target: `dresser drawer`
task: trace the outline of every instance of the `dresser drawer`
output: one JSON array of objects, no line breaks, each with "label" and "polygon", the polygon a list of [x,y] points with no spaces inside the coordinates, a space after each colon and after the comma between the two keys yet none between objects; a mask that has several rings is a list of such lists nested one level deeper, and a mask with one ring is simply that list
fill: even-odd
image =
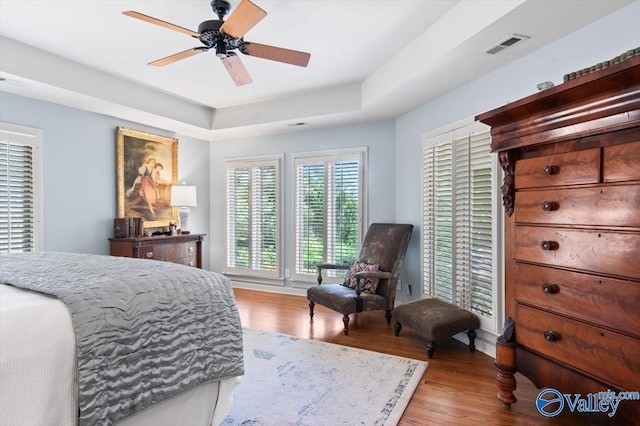
[{"label": "dresser drawer", "polygon": [[169,262],[180,264],[188,266],[197,266],[197,263],[196,256],[191,256],[187,257],[167,259],[165,260]]},{"label": "dresser drawer", "polygon": [[535,306],[579,319],[585,320],[638,337],[640,337],[640,315],[637,308],[640,303],[640,283],[597,276],[520,263],[516,262],[514,268],[514,285],[515,299],[519,302]]},{"label": "dresser drawer", "polygon": [[603,170],[603,178],[605,182],[640,180],[640,141],[619,145],[610,146],[604,148]]},{"label": "dresser drawer", "polygon": [[604,274],[640,279],[640,232],[618,232],[587,230],[580,230],[546,227],[524,226],[515,226],[514,232],[513,249],[513,259],[534,263],[564,267]]},{"label": "dresser drawer", "polygon": [[185,257],[194,256],[196,253],[196,242],[183,242],[185,243],[167,244],[163,244],[144,246],[140,246],[138,257],[142,258],[160,260],[168,261]]},{"label": "dresser drawer", "polygon": [[582,184],[598,183],[600,172],[600,148],[584,150],[520,160],[516,163],[515,170],[515,189]]},{"label": "dresser drawer", "polygon": [[591,374],[621,389],[628,390],[640,389],[640,375],[636,373],[640,370],[640,340],[601,328],[522,305],[518,304],[516,308],[516,342],[533,351]]},{"label": "dresser drawer", "polygon": [[521,191],[517,192],[515,198],[515,221],[522,223],[596,225],[609,226],[613,224],[617,226],[640,227],[640,184],[635,185],[605,185],[588,188],[536,190]]}]

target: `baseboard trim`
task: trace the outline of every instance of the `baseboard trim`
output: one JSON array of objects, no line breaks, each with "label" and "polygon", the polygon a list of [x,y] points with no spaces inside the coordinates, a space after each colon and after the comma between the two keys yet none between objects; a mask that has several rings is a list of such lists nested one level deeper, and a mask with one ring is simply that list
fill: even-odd
[{"label": "baseboard trim", "polygon": [[266,292],[273,293],[290,295],[294,295],[306,297],[306,289],[302,288],[282,287],[259,284],[244,282],[237,282],[232,279],[232,286],[235,288],[247,289]]}]

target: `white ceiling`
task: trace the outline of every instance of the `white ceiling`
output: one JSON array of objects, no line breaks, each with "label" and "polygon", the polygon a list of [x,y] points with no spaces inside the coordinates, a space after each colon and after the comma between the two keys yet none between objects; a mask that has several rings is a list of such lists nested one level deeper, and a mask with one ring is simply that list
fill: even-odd
[{"label": "white ceiling", "polygon": [[[307,69],[242,55],[242,60],[254,83],[237,88],[212,51],[162,67],[149,67],[146,63],[199,45],[198,41],[186,35],[122,15],[121,11],[134,10],[194,30],[203,20],[216,19],[207,0],[114,0],[54,1],[0,0],[0,76],[7,80],[0,84],[1,90],[103,113],[207,140],[214,140],[293,130],[292,123],[303,122],[316,127],[396,117],[467,82],[473,80],[629,4],[633,0],[527,0],[464,1],[446,0],[352,0],[252,0],[269,14],[245,35],[245,40],[308,52],[312,55]],[[482,52],[515,32],[531,38],[495,56]],[[231,0],[233,8],[240,0]]]}]

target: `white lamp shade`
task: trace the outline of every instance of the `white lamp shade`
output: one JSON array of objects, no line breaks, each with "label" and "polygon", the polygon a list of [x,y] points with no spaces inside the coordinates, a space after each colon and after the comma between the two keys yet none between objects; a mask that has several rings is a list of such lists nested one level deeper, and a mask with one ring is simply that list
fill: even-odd
[{"label": "white lamp shade", "polygon": [[171,186],[171,206],[189,207],[193,207],[197,206],[196,190],[196,186],[190,186],[183,185],[179,186]]}]

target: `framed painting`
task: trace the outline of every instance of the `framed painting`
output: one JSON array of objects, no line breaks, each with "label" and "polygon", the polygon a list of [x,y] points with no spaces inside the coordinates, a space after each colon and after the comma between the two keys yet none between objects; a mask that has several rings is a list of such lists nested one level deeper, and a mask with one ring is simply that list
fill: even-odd
[{"label": "framed painting", "polygon": [[178,148],[178,139],[155,135],[139,131],[117,127],[117,207],[117,218],[138,217],[143,218],[145,228],[167,227],[171,221],[177,221],[178,213],[177,207],[171,207],[170,202],[171,186],[177,184],[178,172],[177,152]]}]

